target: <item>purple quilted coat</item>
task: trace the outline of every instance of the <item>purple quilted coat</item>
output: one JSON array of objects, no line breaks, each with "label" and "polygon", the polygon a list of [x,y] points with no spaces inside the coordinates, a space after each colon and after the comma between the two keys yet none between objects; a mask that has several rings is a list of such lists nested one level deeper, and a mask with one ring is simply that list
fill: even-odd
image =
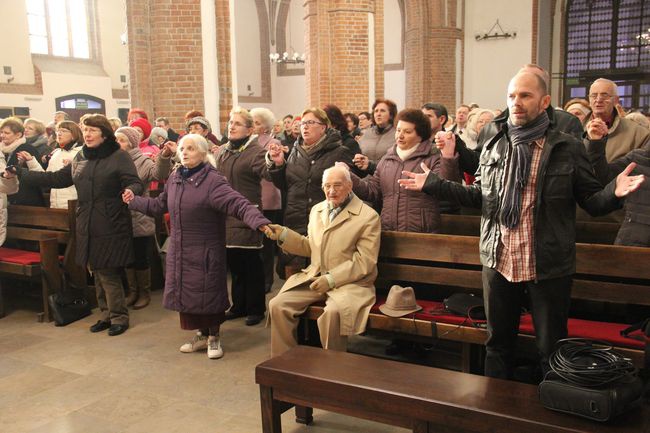
[{"label": "purple quilted coat", "polygon": [[232,189],[226,179],[208,163],[203,168],[188,179],[183,179],[178,170],[171,174],[162,194],[156,198],[137,197],[130,203],[129,208],[152,216],[170,213],[171,236],[166,257],[166,276],[163,305],[167,309],[186,313],[201,314],[215,314],[223,312],[229,308],[226,277],[227,273],[225,239],[225,223],[227,215],[238,218],[254,230],[269,222],[259,210],[240,194]]}]

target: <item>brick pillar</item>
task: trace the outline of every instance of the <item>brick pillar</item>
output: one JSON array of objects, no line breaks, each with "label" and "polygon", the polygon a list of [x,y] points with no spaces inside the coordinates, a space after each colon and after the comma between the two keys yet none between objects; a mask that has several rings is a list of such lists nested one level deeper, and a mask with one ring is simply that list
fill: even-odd
[{"label": "brick pillar", "polygon": [[457,0],[405,0],[406,23],[405,44],[406,102],[407,107],[419,107],[426,102],[435,102],[444,104],[452,112],[460,101],[456,101],[456,76],[462,74],[456,67],[456,45],[458,40],[462,40],[463,36],[462,29],[456,28],[462,17],[457,17]]},{"label": "brick pillar", "polygon": [[216,10],[216,21],[217,57],[219,89],[219,117],[220,125],[226,125],[228,121],[233,102],[232,78],[231,61],[230,20],[230,15],[229,0],[216,0],[215,8]]},{"label": "brick pillar", "polygon": [[163,115],[169,118],[175,130],[182,127],[184,113],[192,109],[204,110],[201,17],[200,0],[126,0],[127,12],[131,97],[132,106],[145,109],[151,120]]},{"label": "brick pillar", "polygon": [[[383,96],[384,81],[383,40],[383,0],[305,0],[305,46],[307,58],[305,69],[308,105],[321,107],[328,103],[334,103],[344,111],[357,111],[368,108],[369,97]],[[374,67],[373,71],[376,91],[374,95],[369,95],[369,72],[371,65],[369,57],[369,34],[370,30],[369,13],[375,16],[374,37]]]}]

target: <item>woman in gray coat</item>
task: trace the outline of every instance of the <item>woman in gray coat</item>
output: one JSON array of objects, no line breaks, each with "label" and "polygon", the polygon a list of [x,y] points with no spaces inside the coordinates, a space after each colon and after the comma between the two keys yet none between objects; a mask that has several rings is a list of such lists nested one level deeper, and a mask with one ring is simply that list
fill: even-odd
[{"label": "woman in gray coat", "polygon": [[[181,139],[177,152],[182,165],[171,174],[162,194],[156,198],[137,197],[127,192],[123,197],[131,209],[153,216],[169,212],[171,229],[169,245],[166,260],[166,277],[163,304],[165,308],[180,312],[181,329],[199,330],[193,340],[181,346],[180,351],[186,353],[207,349],[209,359],[216,359],[223,356],[219,335],[220,326],[230,305],[228,298],[226,275],[226,218],[230,216],[238,218],[253,230],[264,230],[269,222],[262,214],[259,209],[231,187],[228,182],[209,162],[209,147],[205,138],[197,134],[188,134]],[[168,157],[162,152],[158,158]]]},{"label": "woman in gray coat", "polygon": [[[133,264],[125,268],[126,275],[129,288],[129,294],[126,300],[126,305],[136,310],[144,308],[150,304],[151,274],[149,259],[154,240],[155,230],[155,220],[139,212],[131,211],[133,227],[133,245],[135,260]],[[169,158],[158,158],[155,162],[149,157],[142,153],[140,146],[140,134],[135,128],[127,127],[121,127],[115,131],[116,140],[120,147],[131,156],[139,177],[145,186],[143,196],[149,196],[149,186],[152,181],[164,180],[168,177],[171,166]]]}]

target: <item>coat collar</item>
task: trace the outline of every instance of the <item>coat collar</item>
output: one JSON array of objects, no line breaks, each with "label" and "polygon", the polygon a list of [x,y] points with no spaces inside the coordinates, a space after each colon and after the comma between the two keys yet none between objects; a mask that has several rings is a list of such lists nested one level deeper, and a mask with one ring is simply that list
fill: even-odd
[{"label": "coat collar", "polygon": [[[416,158],[425,157],[435,153],[438,151],[437,148],[433,147],[432,142],[428,140],[425,140],[418,144],[416,150],[406,159],[408,160]],[[390,148],[389,148],[386,154],[386,159],[392,159],[401,161],[401,158],[397,154],[396,145],[394,145]]]},{"label": "coat collar", "polygon": [[[203,168],[196,173],[189,179],[187,179],[187,184],[192,186],[199,187],[201,183],[205,180],[211,170],[215,170],[213,166],[208,162],[206,162]],[[183,179],[180,173],[179,167],[174,172],[173,174],[172,182],[176,184],[183,184]]]},{"label": "coat collar", "polygon": [[320,212],[319,216],[326,232],[341,224],[352,216],[355,216],[360,214],[363,203],[353,192],[352,194],[352,198],[345,208],[337,215],[331,223],[329,221],[329,214],[327,202],[326,200],[318,204],[317,212]]}]

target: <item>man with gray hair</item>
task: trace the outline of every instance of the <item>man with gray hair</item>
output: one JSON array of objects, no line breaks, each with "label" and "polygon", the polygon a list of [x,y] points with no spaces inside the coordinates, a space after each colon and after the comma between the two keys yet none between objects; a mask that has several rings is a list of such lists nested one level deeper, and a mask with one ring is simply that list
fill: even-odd
[{"label": "man with gray hair", "polygon": [[270,224],[266,233],[269,238],[277,240],[280,247],[289,253],[312,258],[309,266],[288,278],[278,295],[269,302],[271,326],[271,356],[277,356],[296,345],[296,329],[299,316],[314,302],[325,301],[325,309],[317,322],[323,348],[342,351],[346,350],[348,336],[364,332],[369,312],[375,301],[375,291],[374,282],[377,276],[377,263],[381,230],[379,215],[352,192],[352,184],[348,170],[335,166],[324,170],[322,184],[326,199],[312,207],[306,237],[286,227]]},{"label": "man with gray hair", "polygon": [[606,160],[611,162],[620,157],[624,156],[633,150],[650,144],[650,131],[623,117],[619,116],[616,106],[619,102],[619,98],[616,83],[608,79],[598,78],[592,83],[589,93],[589,102],[591,109],[591,115],[585,118],[585,127],[586,135],[584,142],[587,149],[605,146]]}]

